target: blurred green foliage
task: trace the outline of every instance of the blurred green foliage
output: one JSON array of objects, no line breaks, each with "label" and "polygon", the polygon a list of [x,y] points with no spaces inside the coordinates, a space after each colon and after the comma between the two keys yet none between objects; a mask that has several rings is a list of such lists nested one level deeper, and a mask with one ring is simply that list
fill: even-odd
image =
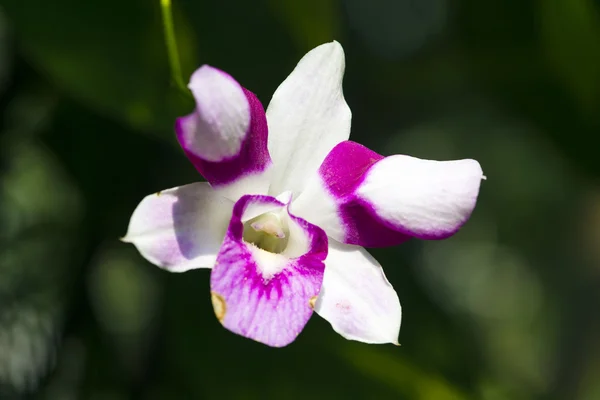
[{"label": "blurred green foliage", "polygon": [[172,128],[174,117],[188,113],[193,104],[174,87],[166,54],[158,1],[0,0],[0,351],[0,399],[259,399],[330,398],[387,399],[597,399],[600,395],[600,318],[596,308],[600,303],[600,163],[597,154],[600,125],[600,2],[591,0],[423,0],[231,1],[174,0],[176,29],[185,77],[203,62],[228,71],[267,104],[273,92],[306,50],[334,38],[343,44],[348,59],[344,93],[353,112],[352,138],[384,154],[404,153],[431,159],[476,158],[487,176],[474,217],[457,236],[444,242],[410,242],[396,248],[373,251],[401,298],[404,316],[399,348],[346,342],[316,315],[295,343],[277,351],[226,332],[213,317],[209,296],[207,270],[172,275],[148,265],[132,247],[118,242],[136,205],[143,195],[200,179],[175,145]]}]

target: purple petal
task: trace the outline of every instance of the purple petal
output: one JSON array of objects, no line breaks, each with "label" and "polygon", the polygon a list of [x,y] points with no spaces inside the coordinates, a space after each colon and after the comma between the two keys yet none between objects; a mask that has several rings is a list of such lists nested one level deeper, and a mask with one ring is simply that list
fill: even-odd
[{"label": "purple petal", "polygon": [[318,175],[292,205],[295,213],[326,230],[327,234],[338,241],[369,247],[383,247],[398,244],[412,237],[424,239],[443,239],[457,232],[468,219],[474,208],[483,176],[479,163],[475,160],[439,161],[424,160],[402,155],[384,157],[357,143],[346,141],[335,147],[329,154],[321,166]]},{"label": "purple petal", "polygon": [[255,95],[241,86],[230,76],[224,72],[206,65],[199,68],[192,76],[189,86],[196,100],[196,109],[191,114],[177,119],[176,124],[177,138],[185,153],[196,168],[214,188],[221,190],[222,194],[235,200],[245,193],[267,193],[269,182],[267,171],[272,164],[267,147],[268,129],[264,108]]},{"label": "purple petal", "polygon": [[[228,329],[235,333],[274,347],[282,347],[292,342],[302,330],[313,312],[313,306],[322,284],[324,269],[324,261],[327,255],[327,237],[321,229],[303,220],[287,214],[287,206],[270,196],[244,196],[234,206],[233,215],[222,247],[211,275],[211,291],[215,312],[220,322]],[[280,212],[288,218],[286,223],[290,224],[288,247],[279,254],[271,253],[243,240],[244,221],[248,221],[249,214],[255,215],[257,209],[267,209]]]}]

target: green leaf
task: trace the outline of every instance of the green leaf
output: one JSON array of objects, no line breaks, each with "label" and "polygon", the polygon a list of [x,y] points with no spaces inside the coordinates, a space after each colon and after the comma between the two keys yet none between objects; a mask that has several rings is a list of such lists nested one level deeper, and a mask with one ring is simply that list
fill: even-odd
[{"label": "green leaf", "polygon": [[[174,117],[187,112],[191,109],[191,100],[176,89],[171,79],[161,23],[159,2],[145,0],[88,2],[76,0],[58,0],[50,2],[43,0],[30,0],[27,7],[22,7],[19,0],[5,0],[4,5],[6,14],[14,24],[16,35],[22,51],[28,60],[57,86],[73,97],[103,114],[145,130],[171,130]],[[188,26],[176,8],[174,15],[184,74],[189,74],[196,65],[193,40]]]}]

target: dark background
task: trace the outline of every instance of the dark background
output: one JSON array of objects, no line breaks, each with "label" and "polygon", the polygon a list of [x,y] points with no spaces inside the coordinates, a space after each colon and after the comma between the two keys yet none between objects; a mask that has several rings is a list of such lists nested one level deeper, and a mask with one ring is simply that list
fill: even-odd
[{"label": "dark background", "polygon": [[352,138],[385,155],[400,153],[431,159],[475,158],[487,174],[473,218],[458,235],[444,242],[411,242],[395,248],[373,251],[398,293],[404,309],[400,346],[372,346],[343,340],[316,314],[295,343],[283,349],[271,349],[224,330],[214,317],[210,304],[208,270],[171,275],[147,263],[132,246],[120,243],[135,205],[147,194],[201,179],[176,145],[172,128],[175,117],[188,113],[194,106],[173,85],[166,54],[158,0],[0,0],[0,399],[322,399],[600,399],[600,186],[599,135],[600,129],[600,1],[588,0],[230,0],[224,1],[174,0],[175,19],[185,78],[203,62],[228,71],[267,105],[274,90],[308,49],[334,38],[343,44],[347,58],[344,92],[353,113]]}]

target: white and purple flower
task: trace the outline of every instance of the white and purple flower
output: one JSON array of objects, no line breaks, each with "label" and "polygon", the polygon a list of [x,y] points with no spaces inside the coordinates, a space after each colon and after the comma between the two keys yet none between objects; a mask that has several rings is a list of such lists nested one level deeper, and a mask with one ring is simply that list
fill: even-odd
[{"label": "white and purple flower", "polygon": [[476,160],[438,161],[423,160],[403,155],[384,157],[357,143],[349,141],[351,112],[343,97],[342,84],[345,63],[343,50],[339,43],[333,42],[317,47],[304,56],[295,69],[276,91],[266,112],[254,94],[241,86],[228,74],[207,65],[201,67],[192,75],[189,87],[196,100],[195,112],[176,120],[177,137],[186,155],[208,182],[195,183],[163,191],[144,198],[132,215],[125,241],[133,243],[145,258],[168,271],[181,272],[197,268],[212,268],[210,283],[214,310],[219,321],[232,332],[275,347],[286,346],[298,336],[314,311],[331,323],[333,329],[346,338],[369,343],[397,343],[401,320],[401,308],[398,296],[387,280],[380,266],[363,247],[393,246],[413,237],[424,239],[442,239],[453,235],[466,222],[474,208],[483,176],[480,164]]}]

